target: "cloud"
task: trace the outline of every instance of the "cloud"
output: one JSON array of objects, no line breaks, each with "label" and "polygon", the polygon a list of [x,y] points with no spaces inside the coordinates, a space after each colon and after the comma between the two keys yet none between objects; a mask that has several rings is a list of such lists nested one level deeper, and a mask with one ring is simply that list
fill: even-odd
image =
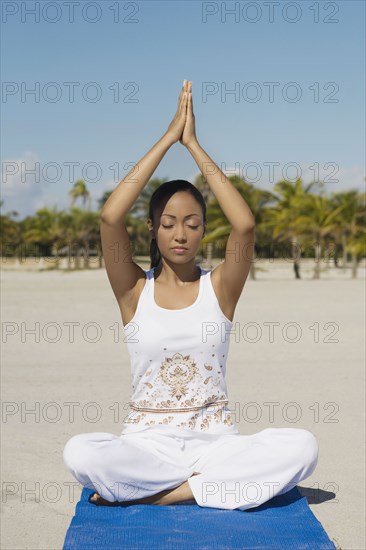
[{"label": "cloud", "polygon": [[[45,171],[45,165],[40,160],[36,153],[27,150],[20,158],[4,160],[2,164],[1,183],[1,200],[3,201],[2,212],[18,211],[18,220],[30,215],[34,215],[37,210],[46,207],[51,208],[55,207],[59,210],[68,209],[70,204],[68,192],[73,187],[65,168],[61,165],[59,175],[56,180],[57,171],[53,170]],[[105,191],[113,191],[118,184],[112,179],[101,183],[94,183],[87,186],[91,195],[91,208],[96,211],[98,207],[98,201]]]},{"label": "cloud", "polygon": [[42,204],[44,199],[47,195],[47,188],[41,174],[39,159],[36,154],[30,151],[26,151],[22,157],[17,159],[7,159],[2,162],[1,173],[1,198],[4,202],[2,209],[5,213],[14,210],[18,212],[21,218],[28,214],[32,214]]},{"label": "cloud", "polygon": [[352,189],[357,189],[361,191],[365,192],[365,187],[366,183],[365,181],[366,173],[365,168],[360,165],[354,165],[347,167],[340,167],[336,178],[339,179],[339,183],[337,185],[341,191],[344,191]]}]

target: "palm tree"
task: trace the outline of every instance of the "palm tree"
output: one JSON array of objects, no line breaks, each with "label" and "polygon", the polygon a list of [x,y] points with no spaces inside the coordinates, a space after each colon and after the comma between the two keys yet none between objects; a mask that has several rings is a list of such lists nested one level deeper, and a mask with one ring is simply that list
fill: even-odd
[{"label": "palm tree", "polygon": [[365,224],[362,226],[360,225],[357,232],[354,233],[350,238],[347,244],[347,251],[351,252],[352,258],[352,278],[357,278],[357,270],[358,264],[361,259],[366,256],[366,229]]},{"label": "palm tree", "polygon": [[67,250],[67,269],[72,270],[71,259],[73,255],[74,245],[76,242],[76,231],[74,227],[73,220],[73,216],[71,211],[64,211],[59,213],[58,224],[60,232],[59,237],[57,244],[57,250]]},{"label": "palm tree", "polygon": [[81,198],[83,207],[86,208],[86,203],[89,211],[91,207],[91,197],[90,193],[87,188],[84,180],[80,179],[75,182],[72,189],[69,191],[70,199],[70,208],[72,208],[78,198]]},{"label": "palm tree", "polygon": [[[15,254],[17,254],[21,245],[21,235],[19,223],[11,218],[18,216],[18,212],[12,211],[5,214],[0,214],[0,250],[1,256],[12,256]],[[0,201],[0,208],[3,208],[4,201]]]},{"label": "palm tree", "polygon": [[100,215],[98,212],[94,212],[86,211],[75,207],[71,209],[68,221],[70,222],[70,228],[69,233],[76,248],[76,254],[75,269],[80,269],[80,258],[82,253],[84,259],[83,266],[84,268],[89,269],[90,265],[89,253],[91,246],[96,246],[99,241]]},{"label": "palm tree", "polygon": [[336,218],[344,207],[341,205],[335,208],[329,198],[323,193],[317,194],[312,194],[308,193],[307,195],[299,206],[299,215],[297,219],[297,225],[301,233],[305,235],[307,244],[310,240],[313,245],[315,250],[315,266],[313,278],[317,279],[320,278],[320,262],[322,247],[325,237],[331,234],[336,226]]},{"label": "palm tree", "polygon": [[77,238],[80,243],[83,252],[84,264],[84,268],[90,269],[90,258],[89,256],[90,248],[95,247],[100,237],[100,214],[95,212],[85,211],[77,211],[74,209],[75,213],[77,233]]},{"label": "palm tree", "polygon": [[274,193],[275,207],[267,209],[267,219],[262,223],[266,227],[272,228],[274,239],[280,242],[291,242],[291,252],[294,268],[295,278],[300,279],[300,270],[301,248],[305,243],[304,234],[304,223],[300,219],[300,214],[312,187],[317,186],[322,187],[320,183],[314,181],[304,186],[302,179],[298,178],[295,182],[284,180],[277,182],[274,186]]},{"label": "palm tree", "polygon": [[[42,258],[52,255],[54,245],[59,240],[60,230],[57,221],[59,214],[57,211],[56,207],[51,209],[46,207],[40,209],[36,211],[36,216],[25,218],[22,223],[23,231],[23,241],[25,245],[36,245],[37,249],[36,255]],[[58,263],[56,259],[56,267],[58,267]]]},{"label": "palm tree", "polygon": [[[348,190],[350,191],[333,193],[331,197],[331,201],[335,209],[342,205],[342,208],[335,220],[334,235],[336,239],[340,240],[342,248],[343,261],[342,262],[342,268],[345,269],[347,262],[347,251],[351,251],[349,248],[349,241],[355,242],[353,238],[359,233],[359,227],[362,219],[365,215],[365,193],[361,194],[356,190]],[[353,266],[355,262],[355,258],[353,258]]]}]

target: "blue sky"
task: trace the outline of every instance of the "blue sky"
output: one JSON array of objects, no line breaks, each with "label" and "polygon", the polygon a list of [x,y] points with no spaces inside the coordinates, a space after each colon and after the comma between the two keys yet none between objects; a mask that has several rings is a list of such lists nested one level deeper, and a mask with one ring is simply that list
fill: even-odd
[{"label": "blue sky", "polygon": [[[136,163],[165,132],[176,111],[178,97],[184,77],[192,81],[197,136],[202,146],[224,172],[238,172],[258,187],[269,190],[279,178],[296,179],[297,174],[307,183],[318,177],[325,180],[328,192],[365,187],[365,1],[234,2],[166,1],[120,2],[112,0],[93,2],[81,0],[75,3],[73,16],[68,2],[2,2],[2,113],[1,134],[2,178],[1,187],[4,213],[17,209],[20,218],[33,214],[42,206],[68,208],[68,192],[77,179],[84,178],[93,197],[92,208],[97,209],[97,200],[105,190],[113,190],[130,169],[128,163]],[[152,176],[193,181],[199,170],[194,160],[181,144],[177,143],[167,153]],[[37,89],[36,97],[26,91]]]}]

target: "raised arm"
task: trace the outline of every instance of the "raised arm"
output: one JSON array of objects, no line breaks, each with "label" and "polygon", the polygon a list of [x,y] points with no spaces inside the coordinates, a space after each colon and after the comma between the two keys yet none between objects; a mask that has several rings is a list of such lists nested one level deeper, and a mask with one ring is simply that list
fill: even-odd
[{"label": "raised arm", "polygon": [[222,294],[226,297],[226,302],[235,306],[239,298],[248,275],[253,257],[255,238],[255,219],[246,201],[232,183],[219,168],[198,142],[195,131],[195,116],[193,112],[192,89],[192,83],[188,82],[185,87],[188,93],[187,115],[185,127],[180,141],[188,149],[217,199],[219,204],[232,227],[226,246],[225,261],[215,268],[219,276],[219,282]]},{"label": "raised arm", "polygon": [[132,259],[132,253],[130,239],[125,224],[125,217],[134,204],[169,148],[181,138],[185,123],[187,106],[187,96],[183,86],[178,99],[178,107],[175,115],[166,132],[130,171],[111,194],[102,209],[100,227],[103,255],[109,280],[119,305],[125,300],[132,303],[137,281],[144,275],[143,271]]}]

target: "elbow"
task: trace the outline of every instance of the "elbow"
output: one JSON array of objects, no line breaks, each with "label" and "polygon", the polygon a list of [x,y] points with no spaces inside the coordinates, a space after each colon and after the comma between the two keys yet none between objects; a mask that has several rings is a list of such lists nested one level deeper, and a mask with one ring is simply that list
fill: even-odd
[{"label": "elbow", "polygon": [[110,223],[110,216],[108,217],[107,213],[102,210],[100,214],[100,222],[103,223],[107,224]]},{"label": "elbow", "polygon": [[242,232],[244,234],[250,233],[255,231],[255,228],[256,226],[254,218],[253,219],[245,224],[243,229]]},{"label": "elbow", "polygon": [[248,224],[249,230],[254,230],[256,226],[254,217],[249,225]]},{"label": "elbow", "polygon": [[100,222],[107,225],[114,225],[123,221],[124,217],[124,215],[120,215],[117,219],[116,216],[112,216],[112,214],[106,210],[103,211],[103,208],[100,214]]}]

